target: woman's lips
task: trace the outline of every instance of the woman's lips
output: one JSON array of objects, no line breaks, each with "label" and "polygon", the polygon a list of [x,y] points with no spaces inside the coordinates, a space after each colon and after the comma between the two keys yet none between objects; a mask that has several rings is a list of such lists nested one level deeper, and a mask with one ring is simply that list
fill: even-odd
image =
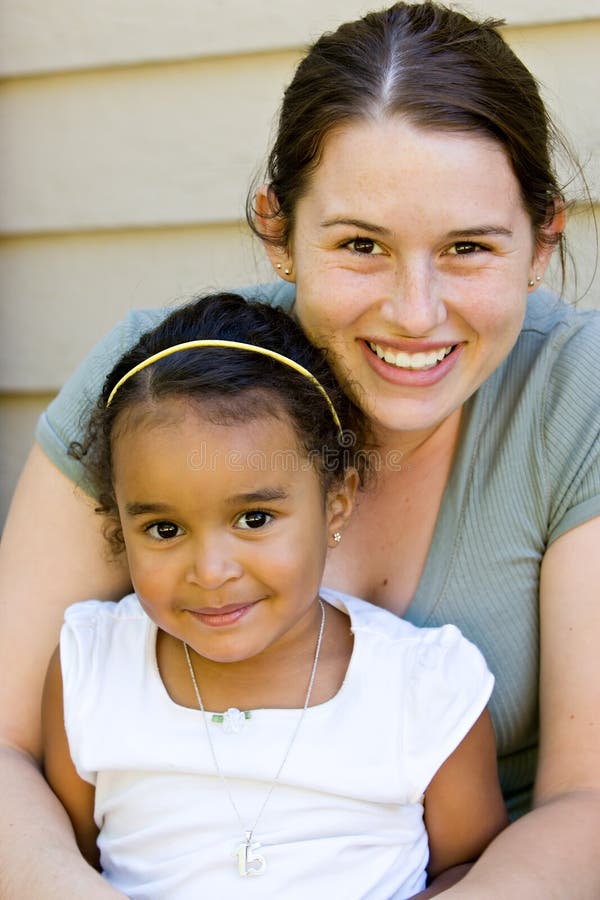
[{"label": "woman's lips", "polygon": [[242,604],[232,604],[218,608],[189,609],[188,611],[205,625],[209,627],[222,627],[236,623],[242,618],[255,606],[258,601]]},{"label": "woman's lips", "polygon": [[386,381],[401,386],[424,387],[434,384],[444,378],[455,365],[461,355],[463,344],[441,345],[409,353],[372,341],[362,340],[360,343],[369,366]]}]

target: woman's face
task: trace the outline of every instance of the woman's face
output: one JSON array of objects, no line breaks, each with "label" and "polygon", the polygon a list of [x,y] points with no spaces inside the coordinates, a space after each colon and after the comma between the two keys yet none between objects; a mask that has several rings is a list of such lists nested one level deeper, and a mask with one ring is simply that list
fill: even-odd
[{"label": "woman's face", "polygon": [[331,134],[308,190],[297,205],[293,234],[288,252],[297,286],[296,314],[314,343],[331,349],[340,376],[348,375],[363,389],[359,401],[383,431],[428,433],[458,409],[507,356],[518,336],[524,317],[529,280],[543,273],[551,251],[537,249],[530,221],[523,207],[516,178],[499,144],[480,136],[419,130],[397,117],[350,125]]}]

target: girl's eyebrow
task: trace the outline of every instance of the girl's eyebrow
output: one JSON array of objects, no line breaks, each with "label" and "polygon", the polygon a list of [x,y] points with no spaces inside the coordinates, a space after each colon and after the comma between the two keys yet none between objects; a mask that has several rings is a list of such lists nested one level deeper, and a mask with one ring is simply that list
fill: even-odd
[{"label": "girl's eyebrow", "polygon": [[276,487],[261,489],[245,493],[234,495],[228,498],[227,502],[232,505],[236,505],[260,502],[264,502],[287,499],[290,493],[283,488]]},{"label": "girl's eyebrow", "polygon": [[[227,503],[232,506],[239,505],[280,500],[286,500],[289,496],[289,492],[283,488],[275,487],[237,494],[227,498]],[[133,501],[125,505],[125,512],[132,517],[141,516],[149,514],[169,514],[173,512],[173,508],[167,504],[158,502],[139,502]]]},{"label": "girl's eyebrow", "polygon": [[125,510],[127,514],[133,517],[153,513],[161,513],[165,514],[171,511],[171,507],[169,505],[162,503],[152,503],[133,502],[125,504]]}]

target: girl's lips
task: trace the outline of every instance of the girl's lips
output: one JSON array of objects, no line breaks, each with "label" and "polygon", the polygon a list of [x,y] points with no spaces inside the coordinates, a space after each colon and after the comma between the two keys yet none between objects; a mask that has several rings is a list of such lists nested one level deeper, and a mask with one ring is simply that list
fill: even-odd
[{"label": "girl's lips", "polygon": [[389,383],[401,386],[416,387],[425,387],[435,384],[444,378],[458,362],[463,347],[461,343],[452,346],[451,351],[433,366],[423,369],[402,367],[381,359],[371,347],[371,342],[363,340],[359,342],[366,360],[373,371]]},{"label": "girl's lips", "polygon": [[188,611],[205,625],[216,628],[234,624],[242,618],[256,605],[258,601],[245,604],[233,604],[219,608],[188,609]]}]

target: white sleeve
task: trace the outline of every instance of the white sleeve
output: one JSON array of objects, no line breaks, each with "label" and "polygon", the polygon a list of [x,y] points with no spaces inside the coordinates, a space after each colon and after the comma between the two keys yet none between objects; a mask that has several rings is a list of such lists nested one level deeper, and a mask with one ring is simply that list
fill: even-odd
[{"label": "white sleeve", "polygon": [[417,802],[440,767],[460,743],[485,709],[495,682],[480,651],[451,624],[441,628],[423,629],[420,640],[416,642],[407,677],[402,736],[401,759],[406,766],[412,801]]},{"label": "white sleeve", "polygon": [[63,688],[64,723],[71,756],[77,772],[82,779],[94,785],[96,781],[96,773],[88,771],[81,765],[81,750],[87,724],[93,717],[93,684],[97,655],[97,606],[102,602],[93,600],[74,604],[66,610],[65,617],[60,636],[60,654]]}]

